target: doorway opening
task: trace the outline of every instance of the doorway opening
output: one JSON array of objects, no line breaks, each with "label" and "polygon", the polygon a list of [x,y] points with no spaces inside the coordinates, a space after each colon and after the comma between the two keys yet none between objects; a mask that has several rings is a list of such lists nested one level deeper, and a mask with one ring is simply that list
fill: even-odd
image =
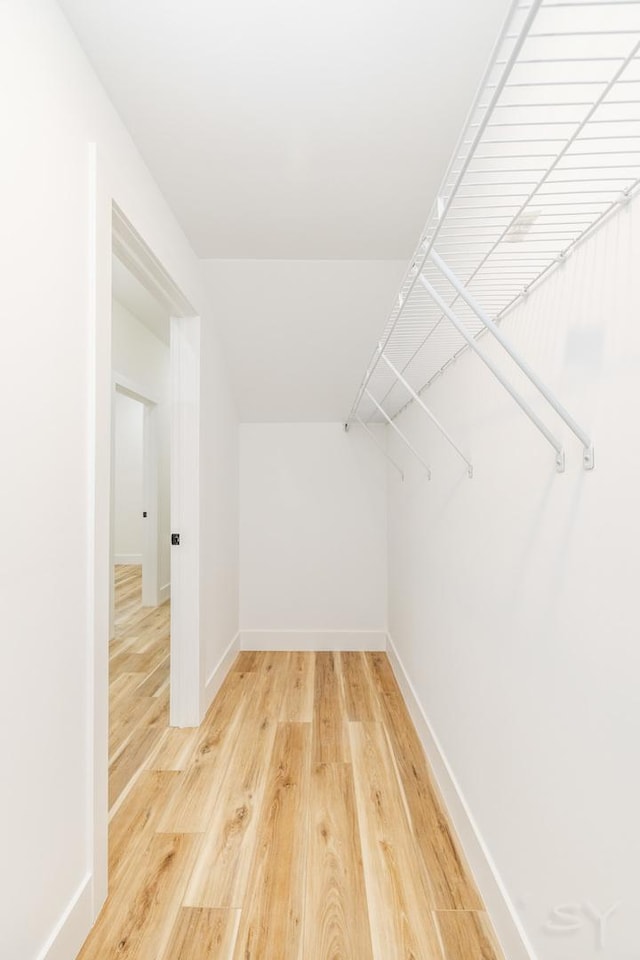
[{"label": "doorway opening", "polygon": [[109,660],[109,808],[112,814],[153,754],[169,726],[170,676],[170,377],[169,314],[114,255],[112,267],[112,370],[113,374],[111,519],[112,591]]},{"label": "doorway opening", "polygon": [[[95,919],[107,896],[109,819],[126,797],[137,771],[143,769],[158,728],[197,726],[200,721],[202,694],[199,624],[199,549],[200,316],[114,198],[108,164],[102,163],[94,146],[90,154],[94,204],[92,208],[92,274],[90,309],[94,369],[90,417],[92,446],[91,487],[93,522],[90,532],[94,560],[88,573],[91,591],[89,680],[94,722],[88,738],[89,763],[92,770],[92,911]],[[144,458],[149,457],[149,445],[157,444],[163,419],[163,395],[134,367],[116,355],[118,320],[113,291],[121,268],[155,303],[161,312],[168,361],[165,441],[170,478],[167,487],[167,528],[147,524],[142,550],[152,558],[139,566],[140,607],[136,615],[147,619],[148,639],[169,630],[168,605],[163,605],[171,593],[169,660],[142,643],[136,649],[110,650],[113,641],[123,640],[115,626],[113,422],[116,394],[128,395],[144,405]],[[125,729],[110,729],[109,653],[122,655],[115,670],[120,676],[116,693],[124,696],[127,684],[160,703],[138,705],[120,712]],[[154,495],[161,501],[161,486],[154,471],[148,471],[144,486],[145,511],[160,516],[161,502],[152,507]],[[145,735],[135,732],[136,720],[151,706]],[[146,679],[139,678],[145,658],[158,661]],[[143,358],[148,348],[138,343],[137,361]],[[114,740],[120,757],[117,769],[109,762],[115,760]],[[179,547],[172,547],[172,533],[180,533]],[[154,535],[159,543],[154,554],[150,544]],[[163,578],[163,550],[169,573]],[[148,576],[156,555],[157,573]]]}]

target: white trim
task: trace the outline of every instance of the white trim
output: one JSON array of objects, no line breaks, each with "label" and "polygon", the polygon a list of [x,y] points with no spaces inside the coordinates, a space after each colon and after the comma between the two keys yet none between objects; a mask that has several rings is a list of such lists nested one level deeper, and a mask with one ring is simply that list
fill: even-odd
[{"label": "white trim", "polygon": [[161,301],[169,313],[176,317],[191,316],[194,312],[192,306],[141,235],[135,228],[117,203],[112,199],[112,239],[113,251],[119,259],[152,296]]},{"label": "white trim", "polygon": [[159,588],[160,542],[162,535],[168,532],[162,528],[159,511],[159,472],[160,468],[159,447],[159,406],[155,403],[143,403],[143,507],[147,514],[143,524],[142,581],[142,605],[153,607],[159,605]]},{"label": "white trim", "polygon": [[232,664],[240,650],[240,635],[238,632],[228,646],[222,655],[218,663],[209,676],[204,686],[202,709],[203,716],[221,687],[223,682],[227,675]]},{"label": "white trim", "polygon": [[119,392],[145,405],[160,403],[160,399],[152,394],[148,389],[130,378],[125,376],[119,372],[114,370],[113,373],[113,387]]},{"label": "white trim", "polygon": [[171,595],[171,585],[172,584],[168,583],[160,587],[159,594],[159,604],[163,603],[170,599]]},{"label": "white trim", "polygon": [[89,812],[88,821],[92,901],[92,916],[86,926],[85,937],[108,894],[108,651],[113,583],[111,522],[112,482],[112,412],[114,392],[111,367],[111,330],[112,258],[111,192],[105,181],[104,167],[94,142],[90,147],[89,308],[90,373],[88,405],[89,447],[91,454],[88,495],[91,512],[91,550],[88,563],[90,612],[92,618],[89,627],[89,675],[87,696],[89,716],[87,732],[88,769],[91,773],[87,781]]},{"label": "white trim", "polygon": [[67,906],[46,943],[37,956],[37,960],[69,960],[77,955],[86,938],[87,932],[93,922],[92,905],[92,875],[86,875]]},{"label": "white trim", "polygon": [[447,812],[452,823],[493,925],[504,954],[510,960],[535,960],[535,954],[501,877],[439,741],[430,723],[393,642],[392,637],[388,636],[387,654],[443,798]]},{"label": "white trim", "polygon": [[200,317],[178,318],[172,317],[170,323],[171,462],[170,467],[171,513],[171,532],[179,534],[181,544],[171,547],[171,579],[172,589],[171,640],[170,725],[178,727],[195,727],[202,719],[200,706],[204,672],[204,644],[200,643],[199,594],[200,517]]},{"label": "white trim", "polygon": [[[157,291],[172,314],[172,327],[183,323],[191,352],[192,367],[197,370],[197,387],[176,377],[173,384],[171,418],[181,415],[190,437],[189,455],[195,446],[195,456],[182,456],[183,450],[171,448],[171,460],[180,463],[184,481],[183,497],[189,498],[189,519],[194,530],[199,530],[199,471],[198,454],[200,398],[199,387],[200,342],[199,337],[200,319],[174,282],[114,201],[115,183],[109,160],[92,143],[89,148],[88,192],[89,310],[88,448],[89,454],[87,499],[91,512],[88,535],[88,614],[87,766],[90,773],[87,783],[89,867],[91,874],[91,910],[84,932],[85,937],[108,894],[108,652],[110,629],[110,593],[112,581],[111,492],[112,431],[111,426],[114,386],[111,364],[112,317],[112,257],[114,251],[152,291]],[[184,644],[172,645],[171,666],[171,689],[174,685],[174,671],[179,670],[191,681],[186,692],[193,694],[192,710],[197,715],[200,704],[201,672],[199,625],[197,617],[188,619],[178,632]],[[190,610],[195,592],[197,606],[199,578],[199,545],[197,535],[190,537],[188,571],[194,587],[188,588],[181,607]],[[173,601],[185,583],[184,578],[177,589],[173,582]],[[65,960],[76,953],[67,950]]]},{"label": "white trim", "polygon": [[113,561],[114,565],[142,565],[142,554],[119,554],[114,556]]},{"label": "white trim", "polygon": [[240,630],[240,647],[244,650],[295,651],[386,651],[387,634],[382,631],[361,631],[339,630],[324,631],[314,630]]}]

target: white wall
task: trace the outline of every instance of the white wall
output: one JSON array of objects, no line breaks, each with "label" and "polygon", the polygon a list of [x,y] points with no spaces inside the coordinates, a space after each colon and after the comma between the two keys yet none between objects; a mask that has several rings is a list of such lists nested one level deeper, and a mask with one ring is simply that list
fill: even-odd
[{"label": "white wall", "polygon": [[325,422],[347,418],[360,377],[384,327],[407,264],[396,260],[209,260],[202,262],[209,292],[220,326],[236,392],[239,416],[242,422]]},{"label": "white wall", "polygon": [[[635,200],[578,250],[505,321],[504,328],[582,424],[594,432],[597,468],[589,474],[581,469],[581,446],[557,425],[567,444],[567,473],[555,474],[553,452],[474,356],[466,352],[427,392],[424,398],[473,458],[476,476],[472,480],[414,406],[399,419],[400,426],[430,453],[434,477],[429,484],[391,437],[389,446],[411,469],[404,486],[390,478],[390,631],[398,652],[539,960],[585,960],[597,956],[620,960],[638,957],[640,769],[637,760],[640,723],[638,616],[637,601],[640,564],[640,512],[638,508],[640,380],[640,200]],[[580,928],[560,934],[546,928],[555,907],[574,904]],[[602,914],[617,903],[600,953],[588,904]],[[551,425],[558,421],[535,401]]]},{"label": "white wall", "polygon": [[[93,721],[106,758],[106,651],[108,628],[108,524],[101,514],[93,521],[94,468],[108,490],[109,430],[102,428],[96,453],[91,446],[95,416],[108,427],[111,406],[94,410],[94,347],[97,354],[100,396],[109,398],[110,360],[109,318],[110,276],[110,199],[112,194],[203,319],[203,407],[201,421],[201,492],[205,537],[216,536],[215,555],[209,545],[202,550],[200,593],[210,592],[220,609],[213,614],[210,600],[202,603],[200,622],[202,657],[216,662],[237,630],[234,470],[219,469],[236,458],[233,407],[198,262],[94,74],[57,5],[51,0],[7,0],[0,4],[0,87],[3,91],[0,197],[2,210],[0,312],[4,348],[0,352],[0,410],[2,442],[3,537],[0,572],[3,669],[0,673],[0,748],[8,783],[0,792],[0,819],[6,825],[0,869],[2,954],[17,960],[71,960],[105,894],[104,848],[94,858],[93,835],[106,791],[99,783],[99,805],[92,805]],[[95,199],[101,234],[98,270],[99,326],[93,343],[91,212]],[[93,596],[93,539],[97,536],[104,559],[104,586]],[[96,144],[101,190],[91,188],[91,144]],[[105,679],[94,702],[93,671],[97,663]],[[214,519],[225,512],[224,524]]]},{"label": "white wall", "polygon": [[387,620],[386,527],[386,462],[372,442],[355,428],[346,434],[341,423],[307,424],[240,424],[240,615],[242,644],[298,646],[308,643],[315,647],[383,643]]},{"label": "white wall", "polygon": [[201,327],[201,351],[203,359],[203,375],[200,383],[201,409],[200,480],[200,558],[201,570],[200,615],[203,673],[201,708],[203,714],[215,692],[214,676],[220,681],[219,668],[223,663],[229,644],[236,642],[239,629],[239,443],[237,416],[224,356],[220,348],[216,324],[209,322]]},{"label": "white wall", "polygon": [[142,403],[120,393],[116,393],[114,409],[114,563],[140,564],[142,560],[143,544],[143,444],[144,408]]},{"label": "white wall", "polygon": [[[112,301],[112,367],[115,375],[157,404],[158,502],[158,575],[159,587],[167,595],[171,577],[170,562],[170,354],[168,346],[143,325],[128,309],[117,300]],[[116,512],[115,555],[119,555],[117,523],[119,519]]]}]

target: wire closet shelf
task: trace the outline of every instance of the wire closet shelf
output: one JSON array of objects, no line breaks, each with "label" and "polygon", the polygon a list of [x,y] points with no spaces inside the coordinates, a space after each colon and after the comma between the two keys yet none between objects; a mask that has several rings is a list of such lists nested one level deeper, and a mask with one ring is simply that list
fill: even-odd
[{"label": "wire closet shelf", "polygon": [[[509,352],[511,347],[498,326],[500,320],[569,254],[578,243],[632,195],[640,183],[640,0],[515,0],[477,96],[379,342],[360,385],[346,424],[387,422],[398,431],[395,418],[410,403],[418,402],[431,417],[422,393],[465,349],[476,349],[491,368],[491,362],[477,342],[479,334],[489,329]],[[592,440],[514,351],[511,355],[584,445],[584,467],[593,467]],[[563,446],[503,377],[501,381],[555,449],[558,471],[564,468]],[[471,465],[440,423],[435,423],[465,461],[471,476]]]}]

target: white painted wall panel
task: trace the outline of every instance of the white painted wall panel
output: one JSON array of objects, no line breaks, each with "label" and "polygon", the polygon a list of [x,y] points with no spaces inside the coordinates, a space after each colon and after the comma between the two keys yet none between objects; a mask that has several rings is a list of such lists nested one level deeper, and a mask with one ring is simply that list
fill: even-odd
[{"label": "white painted wall panel", "polygon": [[406,268],[404,260],[264,260],[207,260],[202,262],[209,295],[219,321],[235,389],[239,415],[242,422],[329,422],[346,417],[354,398],[357,383],[383,327]]},{"label": "white painted wall panel", "polygon": [[[584,245],[504,322],[504,328],[580,422],[594,433],[597,466],[591,474],[581,470],[582,449],[526,384],[522,389],[566,440],[567,474],[555,474],[553,451],[475,357],[467,351],[425,395],[426,401],[472,457],[476,469],[473,481],[415,405],[400,418],[400,426],[430,452],[434,478],[429,484],[392,437],[389,448],[408,463],[407,482],[402,486],[390,473],[390,633],[539,960],[629,959],[637,955],[640,776],[636,759],[640,718],[637,583],[640,566],[640,512],[638,508],[640,379],[640,205],[637,199]],[[564,903],[576,905],[576,929],[562,934],[553,929],[553,910]],[[597,928],[588,905],[603,913],[618,904],[607,924],[604,947],[598,952]],[[500,349],[483,339],[495,357]]]},{"label": "white painted wall panel", "polygon": [[114,415],[114,563],[142,563],[144,533],[142,513],[143,509],[143,433],[144,411],[142,403],[120,393],[116,393]]},{"label": "white painted wall panel", "polygon": [[374,631],[386,630],[387,611],[386,532],[386,462],[370,439],[354,428],[347,434],[340,423],[308,424],[240,424],[240,496],[241,630]]}]

